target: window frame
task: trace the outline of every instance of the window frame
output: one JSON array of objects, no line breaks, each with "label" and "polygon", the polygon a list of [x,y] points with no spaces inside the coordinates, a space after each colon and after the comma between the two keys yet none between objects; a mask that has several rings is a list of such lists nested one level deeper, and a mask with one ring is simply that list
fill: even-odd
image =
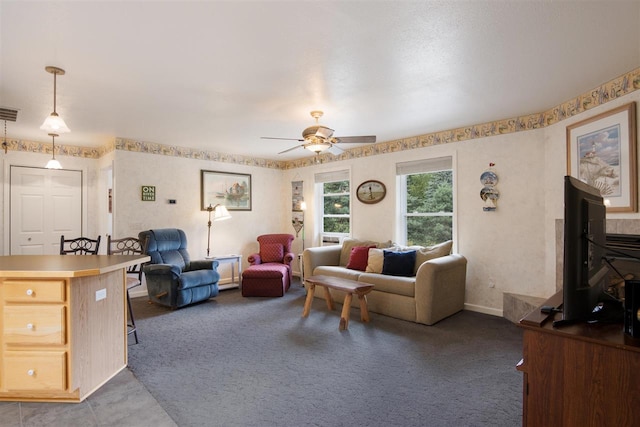
[{"label": "window frame", "polygon": [[[457,239],[457,223],[456,180],[455,155],[449,155],[435,158],[431,158],[414,161],[398,163],[396,165],[397,210],[396,241],[402,245],[407,245],[408,235],[407,225],[409,217],[452,217],[451,234],[455,248]],[[445,170],[450,170],[452,175],[452,212],[429,212],[421,213],[407,212],[407,176],[414,175],[439,172]]]},{"label": "window frame", "polygon": [[[316,215],[317,230],[320,237],[320,242],[323,242],[323,236],[332,237],[338,237],[341,242],[343,238],[351,236],[352,226],[353,205],[352,190],[352,186],[350,170],[341,170],[337,171],[315,173],[314,192],[317,206]],[[337,196],[348,196],[349,204],[349,214],[325,214],[324,203],[326,196],[334,197]],[[330,232],[324,230],[325,222],[325,218],[348,218],[348,232]],[[324,184],[342,181],[348,182],[348,191],[337,193],[324,193]]]}]

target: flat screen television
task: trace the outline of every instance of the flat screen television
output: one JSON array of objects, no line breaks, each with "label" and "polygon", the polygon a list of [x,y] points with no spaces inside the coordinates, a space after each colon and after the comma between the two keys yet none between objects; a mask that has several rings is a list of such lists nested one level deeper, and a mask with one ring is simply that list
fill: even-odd
[{"label": "flat screen television", "polygon": [[[602,318],[602,313],[597,313],[602,307],[599,302],[606,300],[606,294],[608,275],[610,268],[606,258],[606,207],[598,189],[591,186],[571,176],[566,176],[564,185],[564,253],[563,292],[562,318],[564,323],[586,321],[594,321]],[[556,326],[562,325],[558,322]]]}]

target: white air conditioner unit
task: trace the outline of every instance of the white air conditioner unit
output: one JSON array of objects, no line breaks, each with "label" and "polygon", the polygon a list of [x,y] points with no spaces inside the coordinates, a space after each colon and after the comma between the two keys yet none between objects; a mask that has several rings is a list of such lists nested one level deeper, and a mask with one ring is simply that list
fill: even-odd
[{"label": "white air conditioner unit", "polygon": [[345,237],[345,236],[332,235],[328,234],[321,233],[320,238],[321,236],[321,246],[325,246],[340,245]]}]

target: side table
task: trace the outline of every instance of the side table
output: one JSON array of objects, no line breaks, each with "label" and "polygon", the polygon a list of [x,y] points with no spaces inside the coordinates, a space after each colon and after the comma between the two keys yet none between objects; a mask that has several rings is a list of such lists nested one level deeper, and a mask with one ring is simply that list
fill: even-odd
[{"label": "side table", "polygon": [[[218,261],[220,264],[225,263],[231,263],[231,283],[219,285],[219,290],[223,290],[227,289],[238,288],[241,286],[242,264],[242,255],[236,254],[231,254],[227,255],[223,255],[210,257],[207,259],[212,259]],[[236,283],[235,270],[237,267],[237,271],[238,279]]]}]

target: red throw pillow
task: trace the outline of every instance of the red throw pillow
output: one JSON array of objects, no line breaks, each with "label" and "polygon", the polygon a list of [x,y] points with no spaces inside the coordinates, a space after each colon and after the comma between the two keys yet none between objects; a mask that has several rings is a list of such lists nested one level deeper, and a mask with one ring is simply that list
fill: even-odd
[{"label": "red throw pillow", "polygon": [[356,270],[365,271],[367,266],[368,260],[368,252],[370,248],[374,248],[377,246],[356,246],[351,249],[350,257],[346,268]]}]

